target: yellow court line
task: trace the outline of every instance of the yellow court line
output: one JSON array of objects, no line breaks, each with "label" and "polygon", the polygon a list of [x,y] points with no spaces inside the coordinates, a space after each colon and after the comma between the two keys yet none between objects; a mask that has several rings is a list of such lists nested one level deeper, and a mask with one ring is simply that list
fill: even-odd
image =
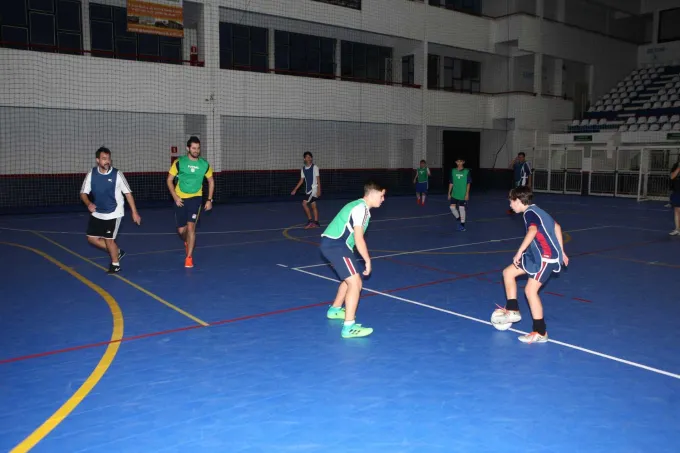
[{"label": "yellow court line", "polygon": [[[208,326],[208,323],[176,306],[133,282],[117,274],[112,275],[117,278],[150,297],[159,302],[203,326]],[[47,237],[40,233],[34,231],[33,234],[34,234],[88,263],[96,267],[105,271],[108,269],[85,257],[57,242]]]},{"label": "yellow court line", "polygon": [[92,372],[74,394],[41,425],[15,447],[9,453],[22,453],[27,452],[43,439],[55,428],[74,410],[99,382],[112,363],[118,351],[124,330],[124,324],[122,312],[116,301],[109,293],[74,270],[47,254],[37,249],[14,243],[0,242],[2,244],[27,250],[36,253],[70,274],[100,295],[107,303],[111,312],[113,320],[113,329],[110,340],[103,355]]}]

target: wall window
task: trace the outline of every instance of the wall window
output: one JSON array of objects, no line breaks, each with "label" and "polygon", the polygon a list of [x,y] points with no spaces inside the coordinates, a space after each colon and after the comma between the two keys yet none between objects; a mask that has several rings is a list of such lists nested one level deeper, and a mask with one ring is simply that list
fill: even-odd
[{"label": "wall window", "polygon": [[81,5],[80,0],[0,0],[0,39],[4,47],[73,54],[82,54],[82,38]]},{"label": "wall window", "polygon": [[463,12],[476,15],[481,15],[482,11],[482,0],[429,0],[429,4],[433,6],[443,7],[445,8]]},{"label": "wall window", "polygon": [[392,49],[390,48],[346,41],[342,41],[341,46],[341,75],[348,80],[392,82]]},{"label": "wall window", "polygon": [[428,89],[439,89],[440,71],[439,65],[440,59],[439,55],[428,54],[428,79],[427,83]]},{"label": "wall window", "polygon": [[402,84],[415,85],[415,62],[414,55],[409,55],[402,57]]},{"label": "wall window", "polygon": [[476,93],[480,92],[481,63],[474,61],[445,57],[444,60],[443,88],[447,90],[454,91],[474,92]]},{"label": "wall window", "polygon": [[301,75],[335,77],[335,49],[336,43],[335,39],[319,37],[276,30],[275,35],[275,69],[281,73],[291,73],[295,75]]},{"label": "wall window", "polygon": [[182,39],[142,33],[127,32],[127,15],[126,8],[99,4],[90,2],[91,45],[92,56],[177,64],[182,64]]},{"label": "wall window", "polygon": [[330,4],[331,5],[341,6],[357,10],[361,10],[361,0],[313,0],[313,1]]},{"label": "wall window", "polygon": [[269,68],[268,53],[268,30],[265,28],[254,27],[221,22],[219,31],[220,35],[220,68],[225,69],[233,69],[260,72],[268,72]]}]

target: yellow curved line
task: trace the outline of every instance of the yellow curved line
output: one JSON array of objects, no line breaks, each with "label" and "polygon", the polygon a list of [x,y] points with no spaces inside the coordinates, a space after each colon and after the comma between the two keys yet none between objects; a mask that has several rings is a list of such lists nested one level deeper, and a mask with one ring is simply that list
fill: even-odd
[{"label": "yellow curved line", "polygon": [[[185,316],[199,324],[205,327],[209,325],[208,323],[173,304],[167,301],[159,296],[129,280],[119,274],[113,274],[113,277],[117,278],[134,288],[166,306]],[[37,236],[49,242],[73,255],[90,264],[106,272],[107,268],[77,253],[69,248],[50,238],[42,234],[35,231],[31,231]]]},{"label": "yellow curved line", "polygon": [[[409,252],[414,255],[479,255],[490,254],[509,253],[516,252],[516,247],[515,249],[482,251],[454,252],[439,252],[435,251],[417,252],[398,250],[370,249],[371,252],[390,253],[404,253]],[[283,230],[283,236],[287,239],[297,242],[310,244],[315,246],[319,246],[319,243],[314,242],[295,237],[290,234],[289,231],[300,227],[300,225],[295,225]],[[566,244],[572,240],[571,234],[563,231],[563,243]]]},{"label": "yellow curved line", "polygon": [[74,270],[49,255],[37,249],[14,243],[0,242],[2,244],[27,250],[37,254],[64,270],[93,290],[105,300],[111,312],[113,320],[113,329],[110,341],[102,357],[93,371],[73,395],[42,424],[27,437],[12,449],[10,453],[23,453],[29,451],[63,421],[82,401],[88,395],[101,379],[115,358],[120,345],[120,341],[123,337],[124,325],[122,312],[117,302],[109,293]]}]

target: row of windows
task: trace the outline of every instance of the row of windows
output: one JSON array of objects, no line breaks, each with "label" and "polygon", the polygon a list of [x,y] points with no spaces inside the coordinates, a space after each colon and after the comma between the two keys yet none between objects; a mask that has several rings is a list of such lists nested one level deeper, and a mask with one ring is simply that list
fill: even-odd
[{"label": "row of windows", "polygon": [[[276,30],[274,37],[274,70],[278,73],[292,73],[299,75],[334,78],[336,74],[336,39]],[[220,68],[225,69],[239,69],[264,72],[269,71],[269,29],[226,23],[220,23]],[[391,66],[392,48],[347,41],[341,41],[340,74],[342,78],[384,82],[392,81]]]},{"label": "row of windows", "polygon": [[[77,54],[83,54],[83,39],[81,16],[81,0],[0,0],[0,41],[7,47],[53,52]],[[127,32],[127,21],[126,8],[89,3],[92,54],[99,57],[113,57],[136,60],[157,61],[180,64],[182,59],[182,39],[147,34]]]},{"label": "row of windows", "polygon": [[[479,62],[448,57],[442,57],[438,55],[428,54],[428,79],[427,84],[429,89],[441,89],[449,91],[459,91],[479,93],[481,86],[481,63]],[[442,61],[443,63],[443,72],[442,69]]]},{"label": "row of windows", "polygon": [[[82,25],[80,20],[81,0],[0,0],[0,40],[13,47],[52,51],[57,46],[62,53],[82,53]],[[126,8],[90,3],[91,47],[93,56],[173,63],[182,63],[182,39],[127,32]],[[335,78],[336,73],[336,39],[276,30],[274,37],[274,68],[277,73]],[[220,67],[224,69],[240,69],[265,72],[269,71],[269,29],[226,23],[220,23]],[[391,48],[347,41],[340,41],[340,76],[348,80],[355,79],[382,82],[394,81]],[[428,55],[428,87],[464,91],[479,92],[480,63],[444,57],[444,71],[440,76],[439,55]],[[415,85],[415,63],[413,54],[402,57],[402,84]]]},{"label": "row of windows", "polygon": [[361,10],[361,0],[312,0],[314,1],[339,6],[347,7],[352,9]]},{"label": "row of windows", "polygon": [[64,48],[63,53],[80,53],[82,46],[81,0],[0,0],[0,39],[6,47],[13,47],[22,49],[43,50],[53,51],[55,47]]}]

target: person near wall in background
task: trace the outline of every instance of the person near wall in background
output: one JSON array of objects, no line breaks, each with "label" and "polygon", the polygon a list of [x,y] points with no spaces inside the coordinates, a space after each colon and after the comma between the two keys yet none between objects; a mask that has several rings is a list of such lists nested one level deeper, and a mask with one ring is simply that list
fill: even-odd
[{"label": "person near wall in background", "polygon": [[[178,234],[185,243],[185,268],[193,268],[193,251],[195,246],[196,226],[203,203],[203,179],[207,179],[209,187],[208,198],[204,206],[205,212],[212,209],[214,190],[215,186],[212,167],[201,155],[200,139],[192,135],[187,142],[187,154],[178,158],[170,167],[167,179],[167,186],[175,204],[175,217]],[[177,178],[177,185],[173,184]]]},{"label": "person near wall in background", "polygon": [[415,185],[416,192],[417,204],[424,206],[425,204],[429,186],[429,177],[431,177],[431,173],[427,165],[425,160],[421,160],[419,168],[416,169],[416,173],[413,181]]},{"label": "person near wall in background", "polygon": [[455,218],[460,221],[458,231],[466,231],[465,222],[466,224],[466,210],[469,199],[471,183],[470,169],[464,168],[465,161],[462,157],[455,160],[456,166],[451,172],[448,193],[448,199],[450,202],[450,209]]},{"label": "person near wall in background", "polygon": [[[303,158],[305,163],[301,171],[301,178],[291,193],[291,195],[295,195],[304,182],[306,198],[302,202],[303,209],[308,219],[305,229],[320,227],[319,220],[319,215],[317,205],[317,200],[321,195],[320,171],[317,165],[313,163],[313,156],[311,152],[305,152]],[[313,213],[313,218],[309,206],[311,205]]]},{"label": "person near wall in background", "polygon": [[115,242],[121,221],[124,215],[124,197],[128,201],[132,214],[132,219],[137,225],[141,225],[141,218],[138,213],[129,185],[122,172],[112,166],[111,152],[108,148],[100,147],[95,154],[97,166],[88,172],[82,185],[80,195],[81,199],[91,213],[86,234],[88,242],[92,245],[109,253],[111,260],[108,272],[110,275],[121,271],[120,261],[125,253]]},{"label": "person near wall in background", "polygon": [[[513,170],[513,188],[524,186],[531,187],[532,173],[530,166],[526,160],[526,156],[524,152],[519,152],[516,158],[511,163],[509,167]],[[506,212],[511,215],[515,212],[511,209]]]},{"label": "person near wall in background", "polygon": [[355,249],[365,262],[364,276],[370,276],[372,269],[371,261],[365,238],[365,233],[368,227],[371,215],[370,210],[381,206],[384,201],[386,190],[374,182],[369,182],[364,185],[364,197],[346,204],[334,218],[323,233],[320,248],[323,255],[333,267],[335,272],[341,281],[334,301],[327,311],[327,319],[344,319],[341,337],[346,338],[363,337],[371,334],[374,330],[356,323],[355,319],[363,282],[355,257]]},{"label": "person near wall in background", "polygon": [[672,193],[670,199],[671,204],[673,208],[674,214],[675,229],[669,235],[676,236],[680,236],[680,164],[676,162],[672,168],[670,177],[671,179],[671,183]]}]

